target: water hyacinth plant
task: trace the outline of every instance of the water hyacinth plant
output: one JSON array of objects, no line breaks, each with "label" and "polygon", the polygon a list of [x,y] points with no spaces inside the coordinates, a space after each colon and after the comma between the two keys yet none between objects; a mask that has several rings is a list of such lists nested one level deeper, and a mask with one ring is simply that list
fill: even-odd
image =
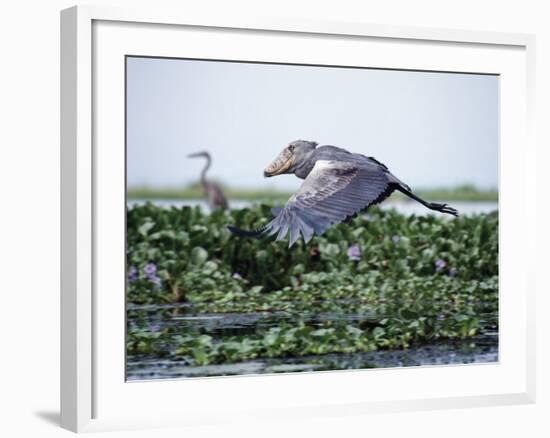
[{"label": "water hyacinth plant", "polygon": [[131,266],[128,271],[128,278],[129,282],[132,282],[137,280],[138,278],[138,274],[137,270],[135,266]]},{"label": "water hyacinth plant", "polygon": [[447,264],[443,259],[439,259],[438,257],[434,263],[436,272],[441,272],[447,265]]},{"label": "water hyacinth plant", "polygon": [[353,245],[348,248],[347,254],[349,260],[354,261],[359,261],[361,258],[361,253],[359,248],[358,245]]},{"label": "water hyacinth plant", "polygon": [[347,224],[333,227],[307,244],[300,242],[289,250],[285,242],[245,239],[234,236],[225,228],[228,224],[249,229],[267,219],[271,207],[266,205],[206,214],[198,208],[162,208],[146,204],[129,208],[127,217],[128,315],[127,349],[129,363],[152,359],[172,360],[190,367],[268,360],[293,360],[306,356],[324,357],[404,349],[428,343],[467,339],[474,343],[478,336],[498,331],[498,214],[487,214],[451,219],[432,216],[406,216],[373,208],[366,219],[362,214]]}]

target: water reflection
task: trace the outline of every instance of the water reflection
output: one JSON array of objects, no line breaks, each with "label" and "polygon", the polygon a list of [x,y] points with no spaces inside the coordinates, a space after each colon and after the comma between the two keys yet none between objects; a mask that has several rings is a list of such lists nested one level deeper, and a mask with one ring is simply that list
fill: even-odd
[{"label": "water reflection", "polygon": [[355,369],[407,367],[412,366],[469,364],[476,363],[493,363],[498,361],[498,336],[481,336],[472,339],[449,342],[442,342],[414,347],[404,350],[385,350],[363,353],[330,354],[292,358],[269,358],[232,364],[196,366],[190,366],[183,360],[167,360],[149,359],[129,361],[127,368],[127,380],[164,379],[259,374]]},{"label": "water reflection", "polygon": [[[236,363],[192,366],[183,358],[167,355],[160,356],[136,355],[127,357],[127,380],[165,379],[273,373],[397,367],[414,366],[489,363],[498,361],[498,333],[493,329],[487,329],[474,338],[449,340],[413,345],[408,349],[398,350],[383,350],[360,353],[341,353],[278,358],[264,358]],[[331,312],[294,314],[290,312],[214,313],[193,313],[192,305],[187,304],[161,305],[128,306],[128,328],[139,327],[151,332],[185,332],[191,334],[207,334],[220,341],[224,336],[243,335],[294,321],[298,319],[314,326],[330,321],[337,323],[368,324],[373,321],[372,315],[365,313],[347,313]],[[475,310],[483,318],[482,327],[497,327],[496,314],[484,312],[484,303],[480,303]],[[167,351],[174,349],[168,334],[164,343]]]}]

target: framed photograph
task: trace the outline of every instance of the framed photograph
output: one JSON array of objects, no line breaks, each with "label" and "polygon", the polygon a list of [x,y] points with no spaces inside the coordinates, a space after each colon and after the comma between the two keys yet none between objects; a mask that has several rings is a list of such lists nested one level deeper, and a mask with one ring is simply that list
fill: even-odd
[{"label": "framed photograph", "polygon": [[252,417],[268,419],[527,403],[534,402],[534,269],[530,261],[535,240],[534,146],[532,133],[534,38],[529,35],[381,26],[368,24],[185,15],[79,6],[61,12],[62,227],[61,424],[73,432],[232,422]]}]

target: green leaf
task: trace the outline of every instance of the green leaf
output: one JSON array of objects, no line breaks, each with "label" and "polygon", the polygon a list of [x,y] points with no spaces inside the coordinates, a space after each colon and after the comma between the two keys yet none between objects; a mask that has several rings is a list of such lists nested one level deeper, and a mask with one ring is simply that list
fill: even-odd
[{"label": "green leaf", "polygon": [[332,258],[336,256],[340,253],[340,249],[338,245],[339,244],[332,243],[328,243],[330,244],[325,245],[320,248],[321,252],[325,255]]},{"label": "green leaf", "polygon": [[146,236],[151,229],[155,226],[155,223],[151,221],[147,221],[142,224],[142,225],[138,227],[138,231],[141,235]]},{"label": "green leaf", "polygon": [[196,266],[200,266],[204,264],[208,258],[208,253],[204,248],[200,247],[194,247],[191,252],[191,263],[195,265]]},{"label": "green leaf", "polygon": [[204,266],[204,270],[208,273],[211,273],[217,270],[218,268],[218,264],[212,261],[207,261]]}]

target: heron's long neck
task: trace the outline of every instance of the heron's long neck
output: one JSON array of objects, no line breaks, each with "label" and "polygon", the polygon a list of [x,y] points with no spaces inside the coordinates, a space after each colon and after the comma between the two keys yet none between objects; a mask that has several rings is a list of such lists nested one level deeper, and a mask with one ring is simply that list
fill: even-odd
[{"label": "heron's long neck", "polygon": [[206,164],[201,173],[201,182],[204,184],[206,181],[206,174],[211,165],[211,160],[210,156],[206,156]]}]

